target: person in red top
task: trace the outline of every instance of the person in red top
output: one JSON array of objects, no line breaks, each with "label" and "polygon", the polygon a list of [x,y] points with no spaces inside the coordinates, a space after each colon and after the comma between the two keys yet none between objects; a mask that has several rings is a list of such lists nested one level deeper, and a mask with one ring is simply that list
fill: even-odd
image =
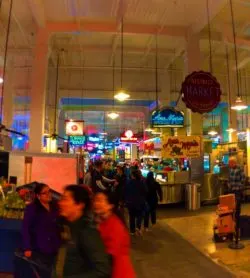
[{"label": "person in red top", "polygon": [[94,202],[94,211],[98,218],[100,234],[106,248],[106,252],[112,256],[113,263],[112,278],[135,278],[136,276],[135,272],[133,268],[132,263],[130,259],[130,237],[127,229],[125,225],[122,221],[114,212],[114,204],[113,200],[112,195],[105,193],[99,193],[95,195]]}]

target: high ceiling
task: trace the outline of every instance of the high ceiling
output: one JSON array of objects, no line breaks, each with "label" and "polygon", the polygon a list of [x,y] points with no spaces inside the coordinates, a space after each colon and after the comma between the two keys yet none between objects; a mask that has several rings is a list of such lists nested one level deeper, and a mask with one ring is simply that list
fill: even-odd
[{"label": "high ceiling", "polygon": [[[124,86],[129,92],[131,96],[131,101],[123,105],[117,106],[117,110],[122,111],[125,118],[126,111],[137,112],[136,118],[140,118],[142,112],[147,123],[147,111],[153,106],[155,99],[155,43],[156,33],[158,38],[159,98],[161,103],[165,105],[166,94],[170,94],[169,100],[175,100],[185,75],[185,51],[188,38],[195,33],[199,36],[202,59],[201,69],[209,70],[209,49],[207,15],[207,0],[85,0],[14,0],[8,49],[8,60],[15,71],[15,79],[14,88],[17,99],[21,98],[29,100],[30,82],[30,75],[32,70],[33,52],[35,45],[38,28],[47,28],[51,33],[49,44],[49,55],[47,89],[47,109],[54,109],[55,77],[55,69],[58,52],[60,56],[59,87],[60,108],[65,110],[68,116],[72,113],[79,118],[83,117],[82,103],[86,112],[85,117],[91,122],[91,111],[108,111],[112,108],[113,88],[113,62],[115,66],[115,89],[120,88],[121,62],[121,18],[124,17]],[[229,0],[209,0],[209,14],[211,19],[213,64],[215,74],[221,83],[224,97],[227,93],[227,79],[225,49],[228,45],[231,71],[235,69],[232,29]],[[250,0],[233,0],[237,39],[239,65],[249,87],[249,80],[250,60],[249,56],[250,46]],[[0,67],[3,61],[10,0],[2,0],[0,8]],[[28,110],[28,102],[16,101],[16,111]],[[63,99],[70,99],[71,105],[66,105]],[[127,124],[124,120],[119,124],[123,129]],[[102,122],[101,113],[97,113],[100,117],[98,122]]]}]

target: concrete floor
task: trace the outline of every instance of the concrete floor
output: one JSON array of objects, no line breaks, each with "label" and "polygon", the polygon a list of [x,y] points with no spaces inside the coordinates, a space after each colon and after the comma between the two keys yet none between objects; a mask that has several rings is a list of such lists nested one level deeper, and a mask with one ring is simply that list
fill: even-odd
[{"label": "concrete floor", "polygon": [[[178,278],[182,277],[189,278],[203,278],[218,277],[222,278],[237,277],[250,277],[250,241],[244,242],[246,249],[236,251],[228,249],[228,243],[220,243],[215,244],[212,239],[213,235],[213,224],[215,217],[215,207],[204,207],[198,212],[188,212],[181,208],[168,208],[160,209],[158,213],[159,220],[157,226],[151,231],[145,234],[141,237],[132,237],[132,259],[139,278],[150,278],[154,277],[159,278],[174,277]],[[250,215],[250,204],[243,205],[242,214],[246,214]],[[13,276],[6,276],[6,274],[0,274],[0,278],[10,278]]]}]

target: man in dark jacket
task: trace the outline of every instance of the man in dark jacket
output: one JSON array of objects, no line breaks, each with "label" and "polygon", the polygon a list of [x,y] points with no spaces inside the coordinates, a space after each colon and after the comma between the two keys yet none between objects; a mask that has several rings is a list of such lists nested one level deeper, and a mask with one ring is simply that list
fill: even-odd
[{"label": "man in dark jacket", "polygon": [[88,191],[84,188],[77,185],[71,185],[66,187],[60,203],[60,209],[61,215],[68,221],[68,225],[64,225],[63,239],[66,241],[59,252],[56,267],[56,273],[55,277],[60,278],[64,277],[73,278],[83,277],[86,278],[107,278],[111,277],[111,258],[106,254],[104,245],[97,230],[90,217],[88,217],[87,212],[90,206],[90,197]]}]

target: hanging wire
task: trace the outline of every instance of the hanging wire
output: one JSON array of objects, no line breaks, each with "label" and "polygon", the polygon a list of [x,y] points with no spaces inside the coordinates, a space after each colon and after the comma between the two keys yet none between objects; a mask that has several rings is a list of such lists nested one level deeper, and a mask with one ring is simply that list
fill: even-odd
[{"label": "hanging wire", "polygon": [[229,56],[228,47],[226,43],[226,56],[227,72],[227,77],[228,89],[228,93],[229,109],[229,115],[230,119],[229,120],[230,126],[231,128],[232,120],[232,112],[230,108],[232,103],[231,89],[230,76],[230,71],[229,60]]},{"label": "hanging wire", "polygon": [[115,57],[113,60],[113,74],[112,78],[113,86],[113,111],[115,107]]},{"label": "hanging wire", "polygon": [[158,88],[158,38],[156,33],[155,38],[155,47],[156,45],[155,54],[155,78],[156,92],[156,96],[155,94],[156,100],[156,109],[158,112],[159,108],[159,103]]},{"label": "hanging wire", "polygon": [[235,59],[236,73],[237,89],[237,96],[240,97],[239,77],[238,64],[237,46],[236,41],[236,32],[235,27],[234,16],[232,0],[230,0],[230,8],[231,12],[232,26],[233,35],[234,45],[234,51]]},{"label": "hanging wire", "polygon": [[[245,69],[245,80],[244,78],[245,83],[244,81],[245,87],[245,89],[246,101],[248,107],[248,96],[247,89],[248,91],[247,80],[247,73]],[[248,127],[248,109],[247,107],[246,116],[247,114],[246,119],[246,127]]]},{"label": "hanging wire", "polygon": [[124,19],[122,14],[121,23],[121,88],[123,88],[123,70],[124,54]]},{"label": "hanging wire", "polygon": [[83,104],[84,92],[84,88],[85,74],[84,65],[84,61],[83,63],[82,78],[82,83],[81,98],[81,120],[83,120]]},{"label": "hanging wire", "polygon": [[207,5],[207,14],[208,28],[209,44],[209,62],[210,72],[213,73],[213,69],[212,56],[212,47],[211,32],[210,14],[209,5],[209,0],[206,1]]},{"label": "hanging wire", "polygon": [[58,52],[57,61],[56,74],[55,91],[55,101],[54,118],[54,134],[56,133],[57,119],[57,109],[58,93],[58,86],[59,74],[59,70],[60,56],[60,52]]},{"label": "hanging wire", "polygon": [[1,85],[0,107],[1,111],[0,116],[0,125],[2,124],[3,114],[3,106],[4,102],[3,97],[4,97],[5,81],[6,70],[8,54],[8,49],[9,39],[11,23],[12,12],[13,6],[13,0],[10,0],[10,6],[9,10],[8,21],[6,37],[5,44],[4,56],[3,73],[3,77],[2,75],[3,81]]}]

